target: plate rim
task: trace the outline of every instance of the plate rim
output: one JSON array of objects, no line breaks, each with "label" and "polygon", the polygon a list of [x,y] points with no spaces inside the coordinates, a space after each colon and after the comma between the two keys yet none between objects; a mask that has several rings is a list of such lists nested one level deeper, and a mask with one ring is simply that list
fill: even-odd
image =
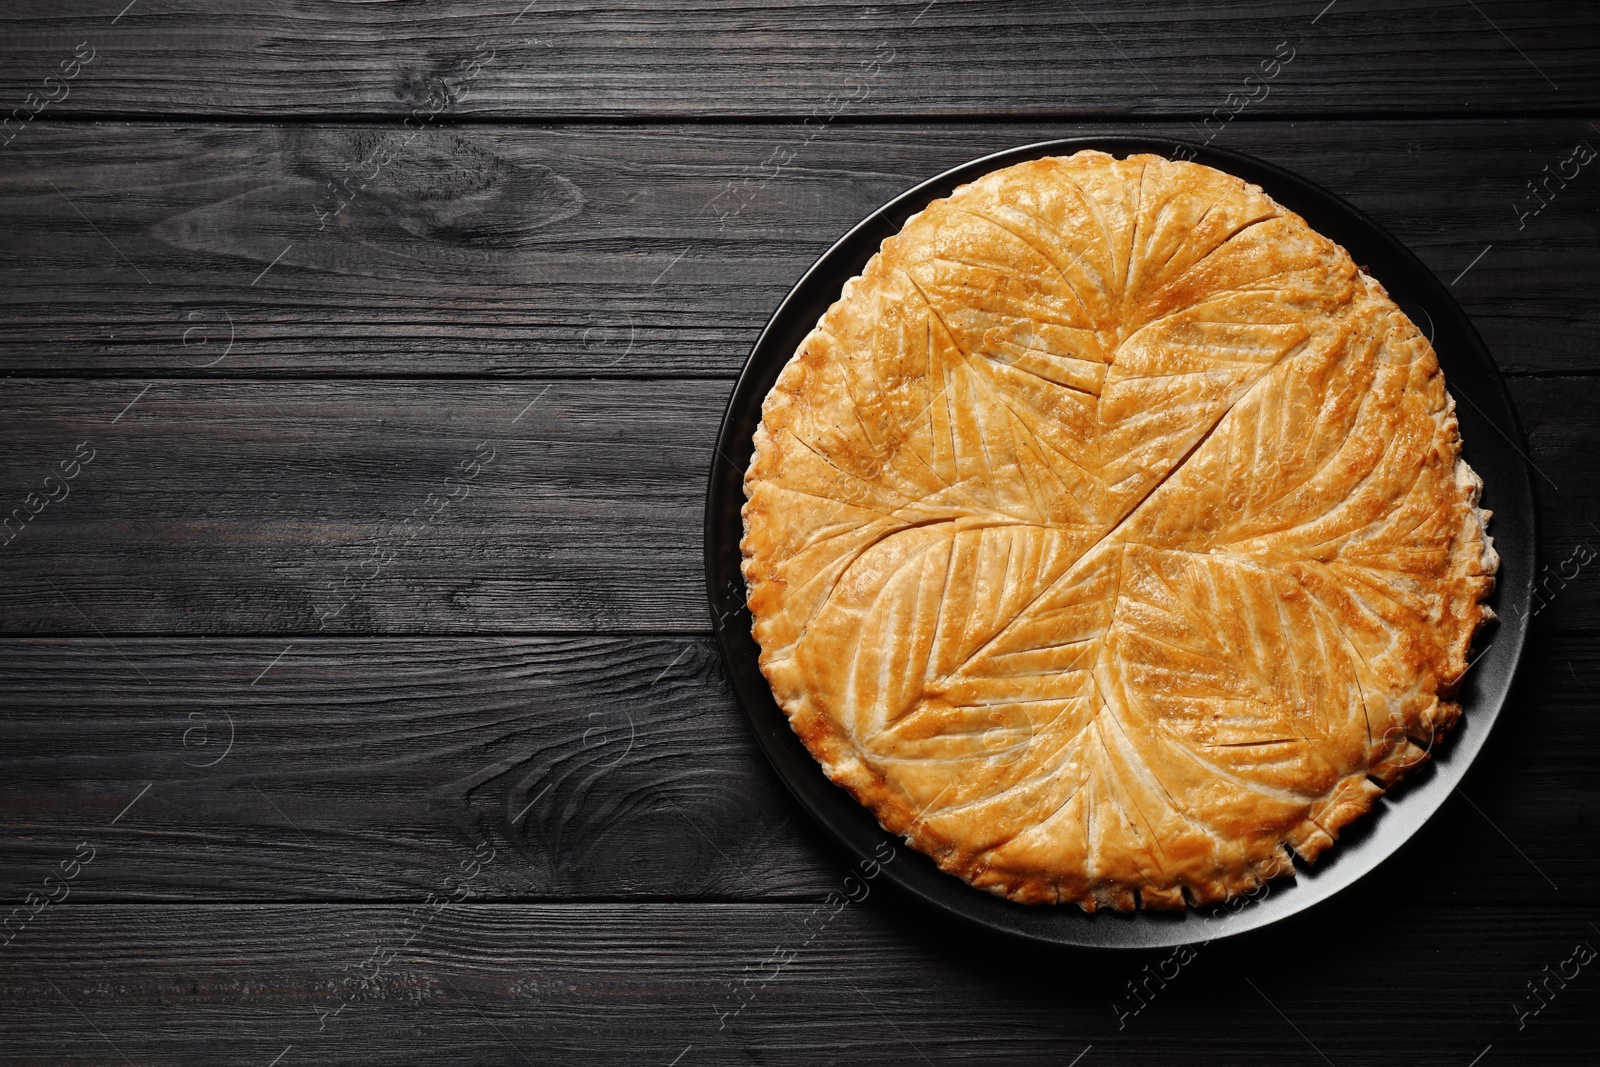
[{"label": "plate rim", "polygon": [[[1507,701],[1524,654],[1537,555],[1537,521],[1524,434],[1503,375],[1470,319],[1435,273],[1399,239],[1342,197],[1291,170],[1243,152],[1153,135],[1095,134],[1037,141],[982,155],[918,182],[873,210],[832,243],[787,291],[752,346],[723,411],[708,478],[702,538],[710,617],[728,683],[768,763],[797,802],[848,854],[924,904],[992,931],[1040,944],[1091,949],[1150,949],[1202,943],[1240,934],[1298,915],[1340,893],[1395,855],[1427,824],[1474,763]],[[1384,794],[1316,865],[1297,864],[1297,877],[1269,882],[1260,902],[1226,911],[1240,896],[1204,914],[1192,905],[1181,912],[1085,913],[1071,905],[1024,905],[1002,899],[946,873],[877,823],[876,816],[828,778],[791,729],[753,657],[734,647],[741,629],[726,620],[746,620],[742,636],[760,653],[749,627],[742,574],[735,568],[737,608],[723,595],[728,505],[736,517],[744,501],[743,478],[753,444],[740,449],[738,424],[749,405],[758,413],[770,385],[794,351],[774,356],[768,351],[818,283],[835,295],[861,268],[841,271],[835,260],[858,254],[861,241],[870,240],[867,258],[914,213],[957,187],[1005,165],[1092,149],[1118,156],[1148,153],[1210,165],[1261,187],[1276,201],[1301,215],[1329,212],[1384,254],[1388,267],[1360,266],[1379,281],[1406,272],[1418,279],[1430,302],[1421,306],[1438,332],[1438,307],[1461,347],[1447,362],[1458,363],[1455,377],[1445,368],[1450,395],[1459,399],[1461,370],[1476,364],[1506,425],[1467,401],[1514,449],[1523,462],[1509,464],[1515,475],[1496,485],[1497,520],[1511,510],[1526,534],[1511,562],[1527,566],[1516,585],[1506,581],[1508,555],[1503,550],[1494,597],[1503,621],[1479,628],[1477,659],[1495,659],[1500,669],[1492,693],[1468,708],[1466,688],[1478,685],[1484,674],[1463,683],[1461,723],[1446,740],[1446,751],[1419,774]],[[862,843],[862,815],[880,838],[894,850],[893,859],[877,865]],[[1287,885],[1290,903],[1265,906],[1274,886]],[[796,745],[814,773],[790,767]],[[1375,832],[1386,838],[1364,856],[1359,850]],[[1346,247],[1349,234],[1312,227]],[[759,679],[759,693],[749,692],[748,673]],[[1508,520],[1488,531],[1497,541]],[[1327,876],[1345,858],[1343,875]],[[732,551],[738,557],[743,522]],[[1515,612],[1515,622],[1506,623],[1506,607]]]}]

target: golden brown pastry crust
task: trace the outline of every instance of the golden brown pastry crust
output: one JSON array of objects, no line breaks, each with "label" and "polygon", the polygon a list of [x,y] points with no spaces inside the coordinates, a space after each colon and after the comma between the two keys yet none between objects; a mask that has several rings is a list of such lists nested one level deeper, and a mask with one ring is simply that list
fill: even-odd
[{"label": "golden brown pastry crust", "polygon": [[1243,180],[1193,163],[1085,152],[1000,169],[932,204],[887,241],[807,337],[766,398],[746,482],[744,569],[763,672],[801,739],[833,779],[945,870],[1015,901],[1129,909],[1215,902],[1293,870],[1285,845],[1309,862],[1427,752],[1460,712],[1451,701],[1497,565],[1442,375],[1429,343],[1345,251]]}]

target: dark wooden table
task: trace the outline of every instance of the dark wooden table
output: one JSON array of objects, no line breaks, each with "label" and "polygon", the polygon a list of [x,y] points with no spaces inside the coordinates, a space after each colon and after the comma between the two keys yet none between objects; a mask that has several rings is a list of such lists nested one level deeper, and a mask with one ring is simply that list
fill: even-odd
[{"label": "dark wooden table", "polygon": [[[0,938],[0,1064],[784,1064],[855,1063],[1590,1065],[1600,1061],[1596,816],[1600,811],[1600,576],[1600,163],[1600,6],[1479,0],[1191,3],[734,3],[326,3],[309,0],[73,0],[6,4],[0,16],[0,189],[0,516],[0,881],[9,915]],[[1536,472],[1545,591],[1514,699],[1462,790],[1399,855],[1330,903],[1275,927],[1176,956],[1044,951],[983,935],[874,883],[867,899],[832,911],[850,864],[795,805],[759,755],[726,688],[704,603],[700,517],[715,428],[735,376],[766,317],[814,258],[860,217],[911,184],[989,150],[1080,132],[1154,132],[1254,152],[1329,186],[1397,233],[1452,287],[1506,372]]]}]

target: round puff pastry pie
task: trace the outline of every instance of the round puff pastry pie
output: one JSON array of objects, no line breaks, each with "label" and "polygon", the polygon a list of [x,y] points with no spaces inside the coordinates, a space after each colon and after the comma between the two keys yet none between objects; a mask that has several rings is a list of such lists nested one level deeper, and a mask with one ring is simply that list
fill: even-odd
[{"label": "round puff pastry pie", "polygon": [[744,569],[762,669],[794,729],[831,778],[944,870],[1013,901],[1133,909],[1216,902],[1293,870],[1290,853],[1312,861],[1398,777],[1419,764],[1460,711],[1450,700],[1497,569],[1475,474],[1462,459],[1454,407],[1430,344],[1347,252],[1242,179],[1193,163],[1083,152],[1005,167],[931,204],[888,240],[807,337],[766,398],[746,482]]}]

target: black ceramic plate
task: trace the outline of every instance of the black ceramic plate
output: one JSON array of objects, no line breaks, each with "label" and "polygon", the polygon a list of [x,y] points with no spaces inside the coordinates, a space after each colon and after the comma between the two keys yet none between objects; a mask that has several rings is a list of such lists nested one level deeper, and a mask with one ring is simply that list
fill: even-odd
[{"label": "black ceramic plate", "polygon": [[[1341,199],[1293,173],[1240,153],[1141,137],[1091,137],[1042,142],[980,158],[920,184],[871,214],[827,251],[787,296],[760,337],[738,381],[723,421],[709,483],[705,544],[711,612],[731,683],[769,760],[804,807],[859,859],[891,844],[898,855],[880,874],[938,908],[995,930],[1043,942],[1092,947],[1152,948],[1199,942],[1258,928],[1322,901],[1370,871],[1412,836],[1455,788],[1482,746],[1505,701],[1524,642],[1534,574],[1535,537],[1532,493],[1520,429],[1496,366],[1470,322],[1434,274],[1399,242]],[[1087,914],[1075,906],[1023,906],[978,890],[943,872],[879,826],[874,816],[831,782],[791,730],[760,672],[740,567],[742,486],[762,401],[800,342],[887,237],[930,202],[995,169],[1032,159],[1093,148],[1121,157],[1140,152],[1194,160],[1249,180],[1340,244],[1383,285],[1433,342],[1455,399],[1466,458],[1484,480],[1483,504],[1495,512],[1490,528],[1502,561],[1493,605],[1500,619],[1481,632],[1462,692],[1463,717],[1428,769],[1384,798],[1314,865],[1301,865],[1297,878],[1274,882],[1252,900],[1181,913]]]}]

